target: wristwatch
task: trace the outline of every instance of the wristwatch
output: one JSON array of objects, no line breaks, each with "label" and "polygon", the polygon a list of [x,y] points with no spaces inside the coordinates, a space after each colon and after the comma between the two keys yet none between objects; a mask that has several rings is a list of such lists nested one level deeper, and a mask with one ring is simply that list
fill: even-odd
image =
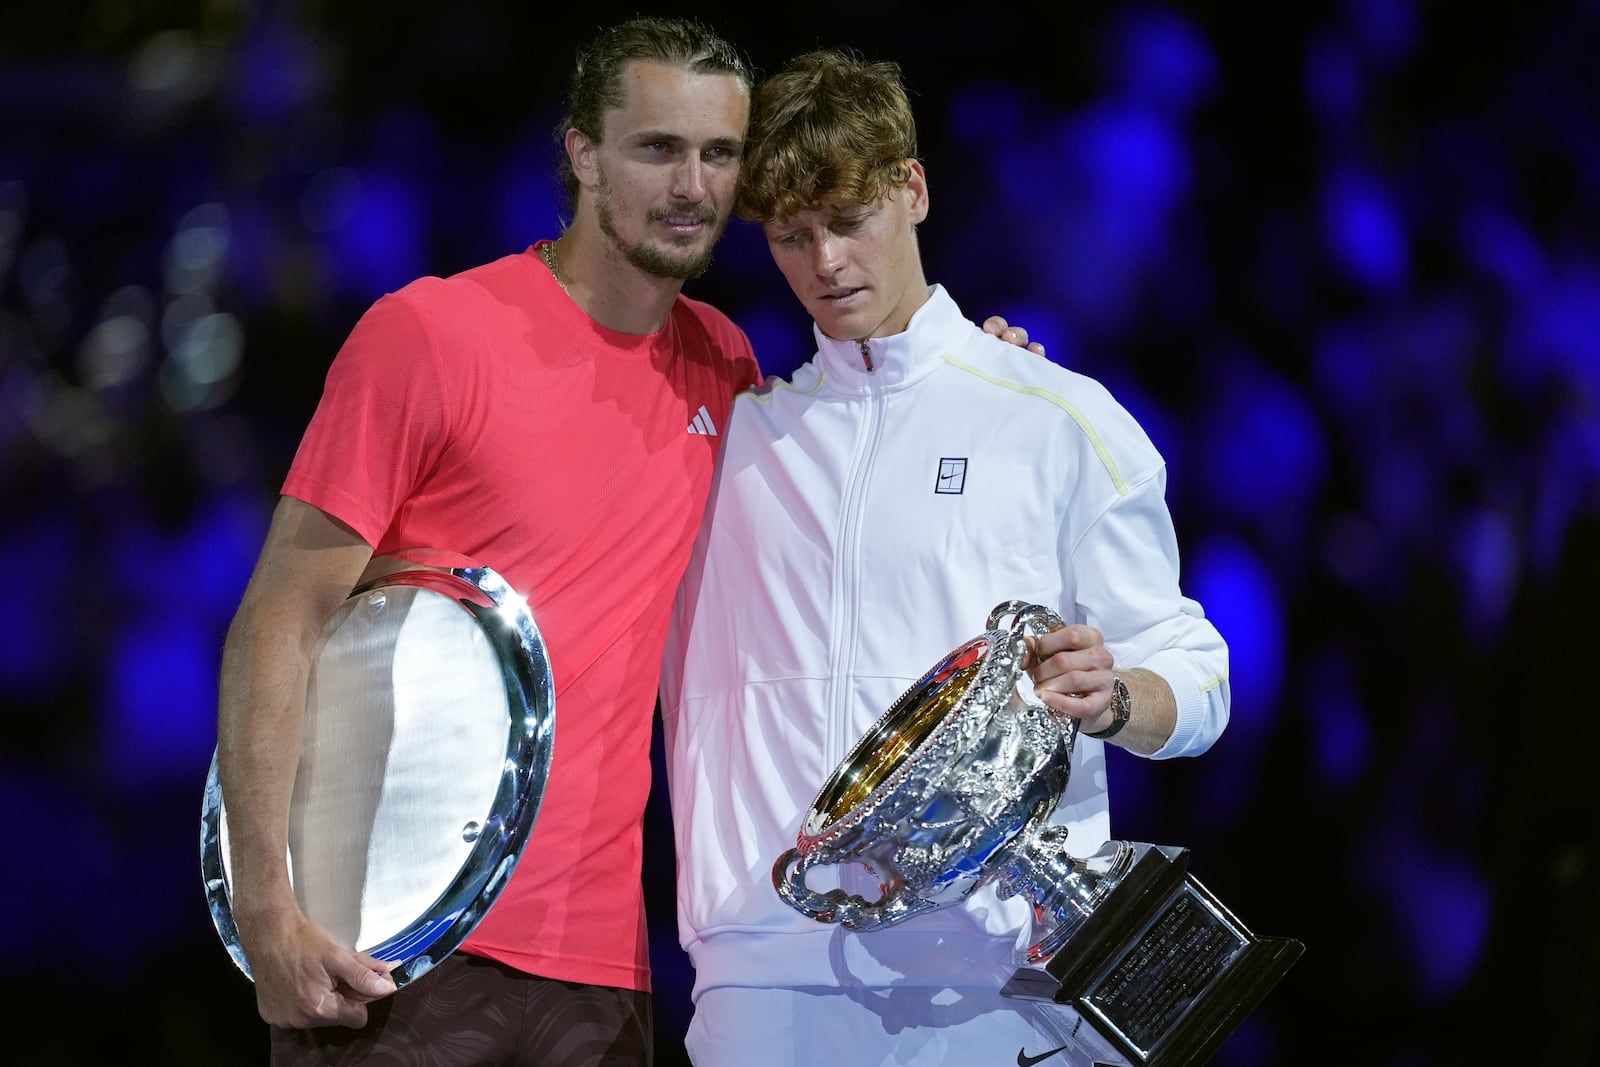
[{"label": "wristwatch", "polygon": [[1131,702],[1128,689],[1120,676],[1114,676],[1111,706],[1113,719],[1110,725],[1104,729],[1096,732],[1085,731],[1085,736],[1103,740],[1110,738],[1122,730],[1129,720],[1131,712]]}]

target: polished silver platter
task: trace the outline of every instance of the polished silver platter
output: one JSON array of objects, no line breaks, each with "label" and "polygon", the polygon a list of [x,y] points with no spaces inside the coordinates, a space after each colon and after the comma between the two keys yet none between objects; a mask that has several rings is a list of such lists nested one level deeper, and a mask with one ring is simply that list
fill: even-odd
[{"label": "polished silver platter", "polygon": [[[305,915],[354,948],[395,964],[390,975],[399,987],[422,975],[461,944],[503,889],[522,852],[544,796],[553,746],[555,705],[548,651],[527,603],[488,567],[406,567],[357,586],[323,629],[309,679],[305,732],[290,805],[288,862],[295,894]],[[226,804],[214,755],[202,797],[201,872],[214,925],[234,962],[248,976],[251,971],[234,923]]]}]

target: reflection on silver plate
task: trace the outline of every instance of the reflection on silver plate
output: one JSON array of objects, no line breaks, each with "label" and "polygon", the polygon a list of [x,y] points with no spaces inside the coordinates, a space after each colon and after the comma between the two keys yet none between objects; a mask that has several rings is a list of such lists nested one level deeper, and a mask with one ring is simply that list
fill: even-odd
[{"label": "reflection on silver plate", "polygon": [[[538,813],[548,775],[554,735],[553,683],[546,646],[526,603],[490,568],[404,569],[358,586],[325,626],[310,675],[305,732],[290,809],[288,862],[296,897],[306,915],[349,945],[396,964],[391,975],[399,987],[421,976],[461,944],[507,883]],[[202,875],[213,922],[233,960],[248,977],[250,969],[234,925],[226,810],[215,755],[204,790],[201,832]]]}]

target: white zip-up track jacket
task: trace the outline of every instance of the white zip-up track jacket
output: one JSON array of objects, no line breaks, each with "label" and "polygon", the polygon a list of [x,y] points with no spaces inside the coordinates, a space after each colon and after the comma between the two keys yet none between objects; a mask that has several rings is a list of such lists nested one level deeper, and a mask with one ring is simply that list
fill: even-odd
[{"label": "white zip-up track jacket", "polygon": [[[1012,974],[1014,949],[1030,944],[1031,910],[1023,899],[998,900],[992,889],[886,929],[859,934],[811,920],[784,905],[771,884],[772,864],[795,840],[819,788],[875,720],[938,659],[984,630],[990,610],[1010,598],[1049,605],[1066,620],[1099,627],[1120,668],[1147,667],[1169,681],[1178,702],[1177,728],[1156,758],[1199,754],[1215,741],[1228,719],[1227,648],[1198,605],[1180,593],[1177,543],[1164,496],[1165,464],[1141,428],[1099,383],[983,333],[937,285],[904,334],[865,342],[833,340],[816,331],[819,352],[787,382],[775,381],[736,399],[704,525],[677,604],[664,667],[662,704],[677,850],[680,939],[696,966],[696,992],[715,986],[994,986]],[[1104,744],[1079,735],[1067,792],[1054,820],[1069,826],[1069,851],[1087,856],[1110,836]],[[842,873],[846,887],[876,900],[876,881]],[[826,889],[825,873],[812,868],[807,884]]]}]

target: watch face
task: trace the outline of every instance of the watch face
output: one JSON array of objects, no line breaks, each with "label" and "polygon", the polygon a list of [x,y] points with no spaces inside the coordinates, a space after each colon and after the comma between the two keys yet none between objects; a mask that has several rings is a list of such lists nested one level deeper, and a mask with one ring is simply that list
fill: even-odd
[{"label": "watch face", "polygon": [[1130,718],[1131,710],[1129,693],[1125,684],[1120,677],[1114,677],[1111,707],[1113,719],[1110,725],[1098,732],[1086,732],[1086,736],[1101,739],[1107,739],[1119,732],[1126,724]]}]

